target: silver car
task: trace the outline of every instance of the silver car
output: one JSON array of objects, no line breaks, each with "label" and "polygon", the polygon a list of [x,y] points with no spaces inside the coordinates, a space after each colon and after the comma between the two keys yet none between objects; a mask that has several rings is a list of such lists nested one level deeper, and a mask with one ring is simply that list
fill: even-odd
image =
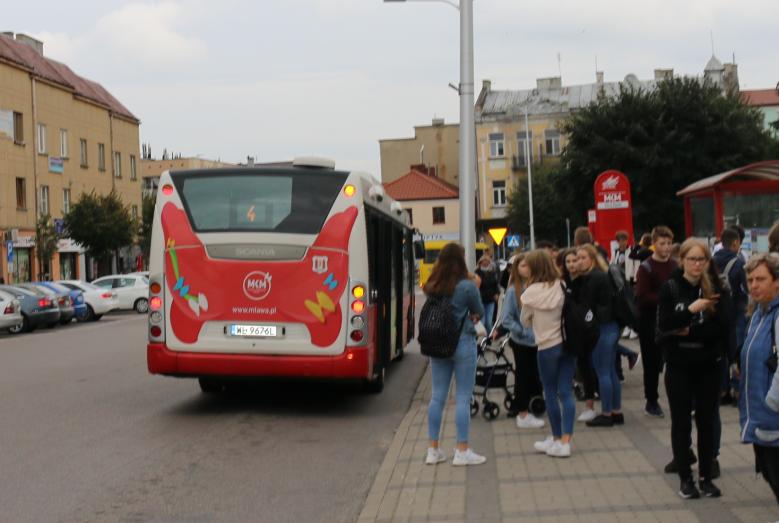
[{"label": "silver car", "polygon": [[18,299],[10,293],[0,290],[0,329],[4,329],[17,328],[23,324],[23,317],[21,311],[21,305]]}]

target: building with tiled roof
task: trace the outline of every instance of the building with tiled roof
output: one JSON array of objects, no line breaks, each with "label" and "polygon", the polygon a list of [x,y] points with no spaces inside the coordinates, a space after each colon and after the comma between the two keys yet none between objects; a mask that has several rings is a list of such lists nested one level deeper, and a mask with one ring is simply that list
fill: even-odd
[{"label": "building with tiled roof", "polygon": [[[42,42],[23,34],[0,33],[0,189],[0,230],[13,245],[13,261],[9,264],[6,241],[0,249],[0,272],[6,281],[27,281],[41,277],[35,253],[35,227],[39,216],[48,215],[58,223],[83,193],[93,191],[104,195],[115,190],[134,215],[140,216],[141,201],[139,119],[103,86],[74,72],[69,66],[45,56]],[[89,278],[93,276],[92,267],[80,246],[64,238],[53,259],[47,263],[42,272],[52,278]],[[128,248],[121,253],[116,270],[121,271],[135,266],[136,250]]]},{"label": "building with tiled roof", "polygon": [[745,90],[741,91],[741,95],[746,104],[755,107],[762,113],[764,127],[776,136],[779,136],[779,131],[772,127],[772,123],[779,121],[779,82],[776,87],[771,89]]},{"label": "building with tiled roof", "polygon": [[419,230],[423,237],[437,237],[443,239],[457,239],[459,230],[459,193],[458,188],[449,183],[434,176],[422,165],[413,166],[406,174],[392,182],[383,184],[387,194],[394,199],[403,202],[403,206],[409,213],[412,225]]}]

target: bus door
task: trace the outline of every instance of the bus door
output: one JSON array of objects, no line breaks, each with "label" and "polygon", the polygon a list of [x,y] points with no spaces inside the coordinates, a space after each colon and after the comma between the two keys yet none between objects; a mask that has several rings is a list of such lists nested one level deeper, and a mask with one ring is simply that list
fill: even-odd
[{"label": "bus door", "polygon": [[385,367],[391,359],[391,341],[392,337],[391,318],[392,269],[391,256],[391,251],[392,225],[390,220],[366,207],[366,214],[368,238],[369,282],[371,291],[374,297],[372,301],[376,308],[376,362],[379,367]]}]

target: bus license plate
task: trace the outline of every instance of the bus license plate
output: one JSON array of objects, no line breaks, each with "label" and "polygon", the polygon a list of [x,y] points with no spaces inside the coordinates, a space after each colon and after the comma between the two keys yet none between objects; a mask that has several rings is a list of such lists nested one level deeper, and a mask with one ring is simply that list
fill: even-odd
[{"label": "bus license plate", "polygon": [[277,330],[276,326],[253,325],[235,324],[230,324],[230,336],[247,337],[277,337]]}]

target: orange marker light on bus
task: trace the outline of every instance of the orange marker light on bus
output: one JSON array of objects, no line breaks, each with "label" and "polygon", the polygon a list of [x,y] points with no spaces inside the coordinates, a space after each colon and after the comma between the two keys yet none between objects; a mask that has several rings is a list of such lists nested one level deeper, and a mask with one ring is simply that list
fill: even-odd
[{"label": "orange marker light on bus", "polygon": [[162,300],[160,297],[156,296],[151,298],[150,302],[150,308],[155,311],[161,309],[162,305]]},{"label": "orange marker light on bus", "polygon": [[344,194],[348,197],[353,197],[356,192],[356,187],[353,185],[349,184],[344,187]]},{"label": "orange marker light on bus", "polygon": [[365,303],[362,301],[358,300],[352,303],[352,308],[353,312],[357,314],[361,314],[364,311],[365,307]]},{"label": "orange marker light on bus", "polygon": [[365,293],[365,288],[362,286],[356,286],[352,289],[352,293],[354,297],[359,299],[360,298],[364,297]]},{"label": "orange marker light on bus", "polygon": [[169,184],[167,184],[162,187],[162,191],[165,196],[169,196],[173,194],[173,186]]}]

